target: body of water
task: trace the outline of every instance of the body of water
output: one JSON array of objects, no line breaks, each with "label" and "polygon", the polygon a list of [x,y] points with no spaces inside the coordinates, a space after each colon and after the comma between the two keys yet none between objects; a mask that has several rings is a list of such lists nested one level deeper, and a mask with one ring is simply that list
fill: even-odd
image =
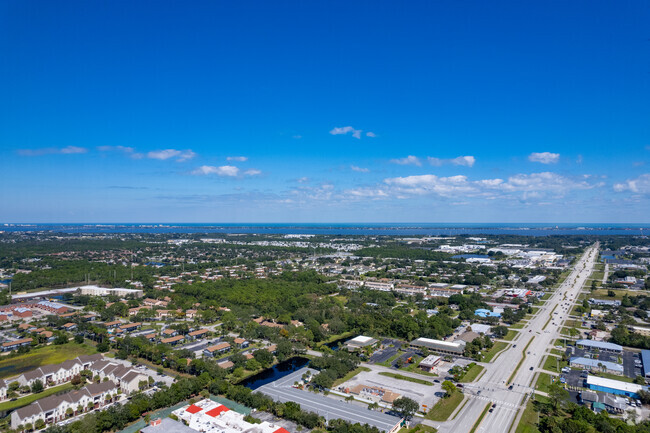
[{"label": "body of water", "polygon": [[308,365],[309,363],[309,359],[301,357],[293,357],[259,373],[240,382],[239,384],[254,390],[264,385],[275,381],[287,375]]},{"label": "body of water", "polygon": [[514,223],[419,223],[329,224],[190,224],[178,223],[176,224],[10,224],[0,225],[0,229],[9,232],[50,232],[74,234],[87,233],[167,233],[208,234],[212,233],[239,234],[295,234],[318,235],[384,235],[407,236],[441,236],[470,235],[494,235],[505,234],[538,236],[561,235],[642,235],[644,229],[650,229],[650,224],[552,224]]}]

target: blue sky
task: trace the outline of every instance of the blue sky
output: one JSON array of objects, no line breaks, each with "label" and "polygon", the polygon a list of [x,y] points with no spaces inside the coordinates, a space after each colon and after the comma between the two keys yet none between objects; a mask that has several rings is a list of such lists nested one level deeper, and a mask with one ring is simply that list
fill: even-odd
[{"label": "blue sky", "polygon": [[336,1],[318,2],[35,1],[9,0],[0,3],[0,131],[0,222],[646,222],[650,208],[650,3],[637,1],[441,2]]}]

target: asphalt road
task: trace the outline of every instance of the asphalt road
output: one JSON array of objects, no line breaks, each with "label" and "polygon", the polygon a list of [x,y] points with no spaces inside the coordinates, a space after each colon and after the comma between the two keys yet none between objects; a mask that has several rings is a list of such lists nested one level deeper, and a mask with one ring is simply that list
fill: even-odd
[{"label": "asphalt road", "polygon": [[[559,320],[559,316],[566,318],[575,302],[582,287],[592,271],[598,249],[598,244],[589,248],[574,267],[572,272],[538,311],[525,325],[513,342],[517,347],[509,346],[493,363],[485,364],[486,372],[476,383],[465,385],[465,391],[470,397],[468,402],[453,420],[441,423],[426,422],[438,429],[440,433],[464,433],[470,431],[489,402],[496,403],[493,413],[487,413],[476,432],[507,432],[520,411],[525,407],[524,397],[534,391],[534,383],[529,386],[548,349],[560,335],[559,331],[563,321]],[[526,356],[512,381],[513,389],[509,390],[507,381],[524,355],[526,349]],[[546,329],[542,329],[551,316],[553,316]],[[481,394],[476,396],[477,390],[481,390]],[[554,308],[558,315],[553,314]]]}]

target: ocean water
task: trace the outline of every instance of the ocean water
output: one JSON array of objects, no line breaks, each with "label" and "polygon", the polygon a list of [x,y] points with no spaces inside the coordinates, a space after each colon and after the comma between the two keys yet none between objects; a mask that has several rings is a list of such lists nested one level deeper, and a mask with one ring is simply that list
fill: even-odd
[{"label": "ocean water", "polygon": [[176,233],[199,234],[222,233],[239,234],[300,234],[323,235],[371,235],[422,236],[487,235],[505,234],[537,236],[562,235],[642,235],[650,231],[650,224],[554,224],[512,223],[342,223],[300,223],[238,224],[234,223],[202,224],[187,223],[159,224],[155,223],[145,224],[90,224],[0,224],[0,231],[13,232],[48,232],[73,234],[88,233]]}]

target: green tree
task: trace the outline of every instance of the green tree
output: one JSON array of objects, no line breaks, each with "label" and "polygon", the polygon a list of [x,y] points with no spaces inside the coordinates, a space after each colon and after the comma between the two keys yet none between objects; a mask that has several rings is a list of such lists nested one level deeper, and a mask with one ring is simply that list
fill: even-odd
[{"label": "green tree", "polygon": [[548,396],[551,404],[553,408],[556,412],[569,400],[569,392],[558,383],[554,383],[549,386]]},{"label": "green tree", "polygon": [[446,396],[450,396],[455,392],[457,391],[457,387],[454,384],[454,383],[448,380],[444,380],[442,384],[442,389],[446,392]]},{"label": "green tree", "polygon": [[43,391],[44,387],[43,383],[39,380],[38,379],[34,381],[31,386],[31,392],[34,393],[39,393]]},{"label": "green tree", "polygon": [[394,401],[392,406],[393,410],[394,410],[402,415],[402,417],[408,420],[418,411],[419,407],[419,403],[407,397],[400,397]]}]

